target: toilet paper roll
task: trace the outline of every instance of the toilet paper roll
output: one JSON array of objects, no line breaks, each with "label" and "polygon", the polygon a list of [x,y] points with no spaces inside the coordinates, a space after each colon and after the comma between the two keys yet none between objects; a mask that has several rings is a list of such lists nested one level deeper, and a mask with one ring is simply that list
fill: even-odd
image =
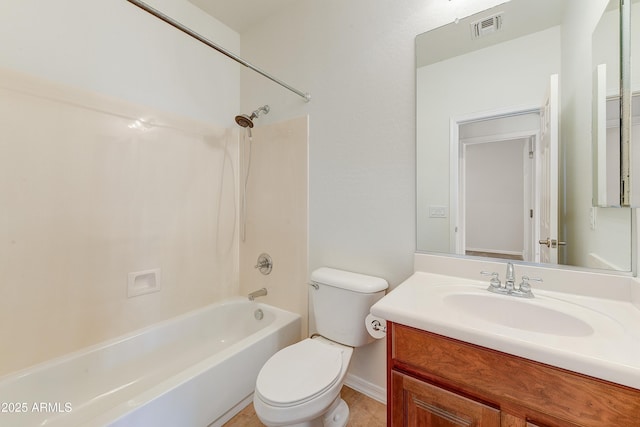
[{"label": "toilet paper roll", "polygon": [[386,335],[386,321],[383,319],[370,314],[366,316],[365,322],[366,328],[368,332],[373,338],[378,339],[383,339]]}]

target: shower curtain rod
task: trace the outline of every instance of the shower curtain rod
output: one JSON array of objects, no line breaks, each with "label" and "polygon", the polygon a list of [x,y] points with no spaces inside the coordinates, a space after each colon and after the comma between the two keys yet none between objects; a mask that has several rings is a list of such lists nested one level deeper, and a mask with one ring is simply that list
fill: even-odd
[{"label": "shower curtain rod", "polygon": [[126,0],[188,35],[216,50],[224,55],[245,66],[302,97],[308,103],[311,99],[311,95],[296,89],[262,70],[220,46],[207,39],[199,34],[145,3],[139,0]]}]

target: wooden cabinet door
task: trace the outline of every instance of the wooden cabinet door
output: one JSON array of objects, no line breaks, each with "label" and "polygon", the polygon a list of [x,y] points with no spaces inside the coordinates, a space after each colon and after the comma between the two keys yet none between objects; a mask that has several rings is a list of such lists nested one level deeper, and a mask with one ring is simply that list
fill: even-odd
[{"label": "wooden cabinet door", "polygon": [[393,384],[402,394],[402,407],[403,419],[401,425],[408,426],[433,427],[500,427],[500,411],[496,409],[448,391],[394,371],[392,377]]}]

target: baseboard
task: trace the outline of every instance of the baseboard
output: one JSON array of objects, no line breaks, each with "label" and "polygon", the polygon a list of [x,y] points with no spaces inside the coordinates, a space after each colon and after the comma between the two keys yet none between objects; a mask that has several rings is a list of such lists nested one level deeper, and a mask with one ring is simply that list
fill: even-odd
[{"label": "baseboard", "polygon": [[361,378],[348,373],[345,379],[345,384],[351,388],[381,403],[386,404],[387,397],[387,393],[385,388],[379,386],[369,382]]}]

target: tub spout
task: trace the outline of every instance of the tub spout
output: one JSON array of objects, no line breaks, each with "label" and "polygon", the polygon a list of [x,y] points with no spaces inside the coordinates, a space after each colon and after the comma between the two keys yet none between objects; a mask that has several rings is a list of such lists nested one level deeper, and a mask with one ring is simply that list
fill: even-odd
[{"label": "tub spout", "polygon": [[248,294],[248,298],[250,301],[254,301],[256,297],[266,296],[267,294],[267,289],[265,288],[261,288],[261,289],[254,291]]}]

